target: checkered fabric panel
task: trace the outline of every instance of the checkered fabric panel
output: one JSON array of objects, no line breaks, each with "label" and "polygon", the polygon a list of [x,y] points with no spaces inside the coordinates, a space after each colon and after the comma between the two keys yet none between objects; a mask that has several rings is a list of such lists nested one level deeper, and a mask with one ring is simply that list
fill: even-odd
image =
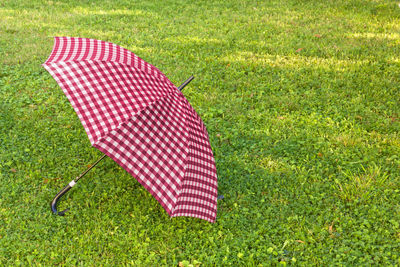
[{"label": "checkered fabric panel", "polygon": [[130,51],[115,44],[99,40],[85,38],[63,37],[54,37],[54,42],[53,49],[49,57],[44,64],[47,64],[51,62],[86,61],[100,61],[113,62],[128,65],[147,73],[155,78],[163,80],[171,85],[173,85],[163,73],[155,67],[140,58]]},{"label": "checkered fabric panel", "polygon": [[217,176],[213,154],[209,142],[207,131],[202,121],[198,115],[185,98],[184,103],[189,135],[188,139],[188,156],[186,162],[185,175],[182,184],[182,190],[178,198],[177,203],[172,216],[187,216],[196,217],[213,222],[215,221],[217,209]]},{"label": "checkered fabric panel", "polygon": [[179,90],[156,68],[137,57],[132,53],[116,45],[100,41],[80,38],[56,37],[53,51],[49,58],[43,65],[55,79],[69,99],[84,127],[93,146],[109,156],[138,180],[161,204],[170,216],[192,216],[214,222],[216,217],[217,179],[215,164],[205,127],[200,118]]}]

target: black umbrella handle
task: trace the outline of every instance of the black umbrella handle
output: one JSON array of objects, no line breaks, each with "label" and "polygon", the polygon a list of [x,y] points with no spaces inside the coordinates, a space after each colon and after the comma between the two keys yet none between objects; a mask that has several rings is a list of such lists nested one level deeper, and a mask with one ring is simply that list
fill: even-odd
[{"label": "black umbrella handle", "polygon": [[[60,191],[57,194],[54,198],[51,203],[51,209],[53,213],[62,216],[66,215],[64,214],[70,209],[68,208],[62,211],[57,211],[57,204],[60,198],[66,193],[75,185],[75,181],[74,180],[72,181]],[[72,187],[71,185],[72,183]]]},{"label": "black umbrella handle", "polygon": [[66,186],[60,191],[57,194],[53,199],[51,203],[51,209],[53,213],[61,216],[65,215],[65,211],[66,213],[69,209],[69,208],[60,212],[57,211],[57,204],[60,198],[72,188],[76,183],[94,167],[103,159],[106,157],[106,154],[105,154],[100,158],[87,169],[82,173],[74,180],[73,180]]}]

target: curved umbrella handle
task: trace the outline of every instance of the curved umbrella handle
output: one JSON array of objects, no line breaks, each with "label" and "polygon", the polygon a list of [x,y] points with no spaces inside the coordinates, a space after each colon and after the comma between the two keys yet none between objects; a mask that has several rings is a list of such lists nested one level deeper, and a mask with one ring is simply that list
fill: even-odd
[{"label": "curved umbrella handle", "polygon": [[106,154],[102,154],[104,155],[101,157],[87,169],[82,173],[74,180],[73,180],[66,186],[60,191],[59,191],[50,204],[52,212],[57,215],[63,216],[69,209],[69,208],[60,212],[57,211],[57,204],[60,198],[72,188],[76,183],[80,179],[85,175],[103,159],[106,157]]},{"label": "curved umbrella handle", "polygon": [[57,204],[60,198],[72,188],[76,183],[74,180],[72,181],[60,191],[57,194],[54,198],[51,203],[51,209],[53,213],[62,216],[66,215],[64,214],[70,209],[68,208],[62,211],[61,212],[57,211]]}]

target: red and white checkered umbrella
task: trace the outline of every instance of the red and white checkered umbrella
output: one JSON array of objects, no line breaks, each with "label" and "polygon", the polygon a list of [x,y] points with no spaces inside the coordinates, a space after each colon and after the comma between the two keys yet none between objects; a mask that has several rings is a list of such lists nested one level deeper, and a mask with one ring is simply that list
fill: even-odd
[{"label": "red and white checkered umbrella", "polygon": [[[183,95],[161,71],[129,51],[112,43],[87,38],[55,37],[53,50],[43,66],[54,78],[60,86],[71,103],[86,131],[92,145],[111,158],[134,177],[156,198],[171,217],[182,216],[196,217],[212,222],[216,220],[217,202],[217,177],[215,164],[206,129],[201,119]],[[72,187],[76,182],[72,181],[68,186]]]}]

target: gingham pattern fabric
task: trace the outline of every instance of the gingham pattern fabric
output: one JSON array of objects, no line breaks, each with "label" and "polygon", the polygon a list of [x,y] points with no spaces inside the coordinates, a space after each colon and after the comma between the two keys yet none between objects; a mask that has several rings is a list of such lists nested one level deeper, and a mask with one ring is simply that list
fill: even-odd
[{"label": "gingham pattern fabric", "polygon": [[114,160],[134,177],[156,198],[171,217],[180,216],[191,216],[214,222],[216,218],[217,204],[217,178],[215,164],[206,129],[200,118],[180,91],[156,68],[138,57],[131,52],[112,43],[84,38],[56,37],[52,53],[43,65],[61,87],[71,103],[87,133],[91,144]]}]

